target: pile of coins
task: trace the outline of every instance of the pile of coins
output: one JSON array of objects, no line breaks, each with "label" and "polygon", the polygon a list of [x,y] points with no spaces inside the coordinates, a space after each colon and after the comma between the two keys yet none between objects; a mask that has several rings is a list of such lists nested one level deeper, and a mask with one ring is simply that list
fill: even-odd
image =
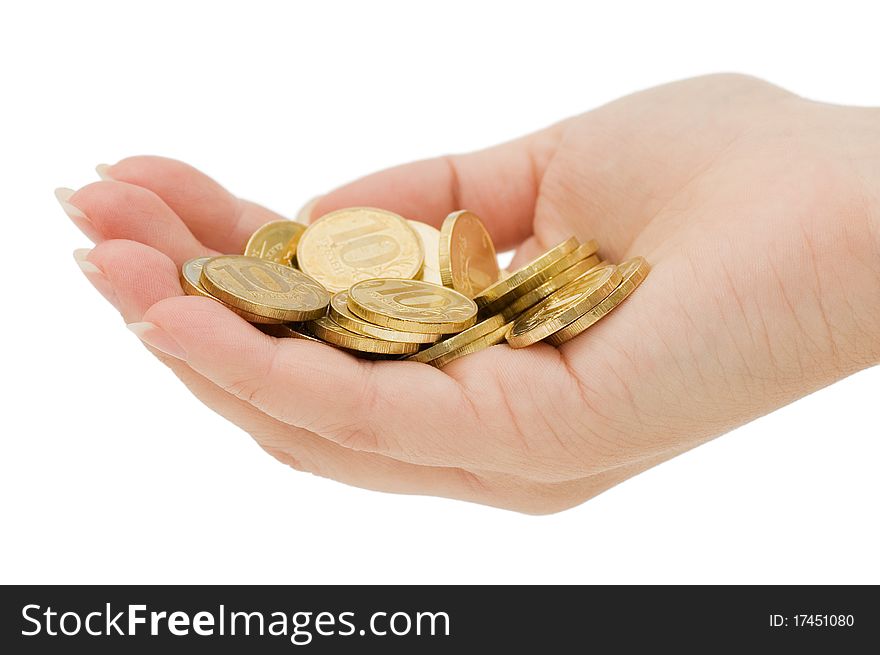
[{"label": "pile of coins", "polygon": [[330,345],[363,357],[378,359],[406,359],[440,367],[460,357],[506,341],[514,349],[544,341],[559,346],[587,329],[621,303],[647,277],[649,265],[641,256],[616,265],[600,260],[597,242],[568,238],[515,272],[500,271],[493,242],[480,218],[465,209],[448,215],[439,229],[381,209],[357,207],[330,212],[307,227],[294,221],[274,221],[258,229],[247,242],[244,254],[194,258],[183,265],[180,281],[186,293],[213,298],[272,336],[305,339]]}]

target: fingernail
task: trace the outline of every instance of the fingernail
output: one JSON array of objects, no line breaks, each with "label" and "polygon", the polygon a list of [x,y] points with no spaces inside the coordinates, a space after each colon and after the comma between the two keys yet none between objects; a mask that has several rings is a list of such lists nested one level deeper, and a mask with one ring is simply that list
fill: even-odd
[{"label": "fingernail", "polygon": [[182,347],[166,332],[156,325],[150,322],[134,322],[126,326],[146,344],[168,355],[182,360],[186,360],[186,353]]},{"label": "fingernail", "polygon": [[318,195],[309,200],[299,211],[295,219],[298,222],[306,224],[310,223],[312,212],[316,204],[324,196]]},{"label": "fingernail", "polygon": [[91,240],[96,243],[100,240],[100,234],[86,215],[78,208],[69,202],[70,198],[75,193],[72,189],[61,187],[55,190],[55,196],[64,211],[76,226]]},{"label": "fingernail", "polygon": [[83,272],[89,274],[99,274],[103,275],[101,269],[87,259],[88,256],[92,249],[86,248],[82,248],[73,250],[73,255],[76,262]]},{"label": "fingernail", "polygon": [[87,259],[91,249],[84,248],[74,250],[73,255],[77,264],[90,282],[108,302],[110,302],[116,309],[121,311],[118,298],[112,285],[102,270],[96,265]]},{"label": "fingernail", "polygon": [[110,171],[111,166],[103,163],[97,165],[95,169],[100,179],[105,180],[113,180],[116,178],[113,178],[109,171]]}]

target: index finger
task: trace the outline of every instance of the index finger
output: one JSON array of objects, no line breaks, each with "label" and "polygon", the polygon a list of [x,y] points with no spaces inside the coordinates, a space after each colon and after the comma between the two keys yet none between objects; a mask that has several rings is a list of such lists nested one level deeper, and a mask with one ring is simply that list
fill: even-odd
[{"label": "index finger", "polygon": [[183,221],[195,237],[204,245],[216,251],[228,253],[240,253],[253,232],[267,222],[285,219],[281,215],[252,202],[238,198],[214,180],[190,165],[171,159],[154,156],[137,156],[124,159],[112,166],[100,165],[97,169],[102,178],[125,182],[148,189],[161,198]]}]

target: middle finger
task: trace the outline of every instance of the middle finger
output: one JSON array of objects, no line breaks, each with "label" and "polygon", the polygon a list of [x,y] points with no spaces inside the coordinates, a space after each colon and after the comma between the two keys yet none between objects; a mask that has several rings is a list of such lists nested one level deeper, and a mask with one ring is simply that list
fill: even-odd
[{"label": "middle finger", "polygon": [[217,253],[200,243],[177,215],[158,195],[147,189],[127,183],[114,181],[102,181],[87,185],[71,195],[66,202],[83,213],[88,224],[93,228],[87,236],[98,242],[113,239],[124,239],[140,242],[165,254],[179,267],[188,259]]}]

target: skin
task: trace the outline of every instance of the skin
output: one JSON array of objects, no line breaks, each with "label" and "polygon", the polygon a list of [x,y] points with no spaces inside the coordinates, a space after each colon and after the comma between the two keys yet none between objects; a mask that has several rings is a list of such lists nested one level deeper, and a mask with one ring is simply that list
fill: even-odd
[{"label": "skin", "polygon": [[484,151],[413,163],[368,176],[320,198],[311,210],[312,217],[348,205],[376,205],[438,226],[447,213],[466,206],[483,218],[499,250],[516,248],[515,267],[569,236],[599,239],[603,255],[614,262],[642,254],[654,267],[645,283],[611,315],[559,349],[542,343],[519,351],[501,345],[455,361],[441,371],[420,363],[362,361],[318,343],[270,338],[210,299],[183,296],[178,280],[179,265],[194,256],[241,251],[250,233],[277,214],[236,197],[187,164],[156,157],[132,157],[100,170],[104,179],[65,197],[64,208],[97,246],[76,256],[89,280],[116,306],[141,339],[208,406],[249,432],[263,448],[289,466],[358,486],[392,492],[439,495],[532,513],[550,513],[578,504],[629,477],[880,360],[880,111],[811,102],[751,77],[720,75],[687,80],[638,93],[528,136]]}]

